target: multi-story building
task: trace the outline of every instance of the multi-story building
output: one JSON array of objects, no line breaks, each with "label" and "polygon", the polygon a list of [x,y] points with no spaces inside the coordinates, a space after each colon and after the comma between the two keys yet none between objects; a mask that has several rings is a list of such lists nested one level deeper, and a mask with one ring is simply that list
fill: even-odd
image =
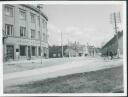
[{"label": "multi-story building", "polygon": [[11,60],[31,59],[35,58],[44,57],[48,57],[48,41],[47,24],[48,19],[47,17],[40,9],[35,6],[31,5],[15,4],[10,5],[6,4],[3,4],[2,15],[3,13],[3,56],[4,61]]}]

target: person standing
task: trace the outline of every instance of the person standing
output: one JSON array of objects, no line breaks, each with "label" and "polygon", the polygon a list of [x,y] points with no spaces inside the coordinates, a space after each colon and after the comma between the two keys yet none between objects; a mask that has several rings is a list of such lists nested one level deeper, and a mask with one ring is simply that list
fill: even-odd
[{"label": "person standing", "polygon": [[109,59],[109,51],[107,50],[106,56],[107,54],[107,59]]}]

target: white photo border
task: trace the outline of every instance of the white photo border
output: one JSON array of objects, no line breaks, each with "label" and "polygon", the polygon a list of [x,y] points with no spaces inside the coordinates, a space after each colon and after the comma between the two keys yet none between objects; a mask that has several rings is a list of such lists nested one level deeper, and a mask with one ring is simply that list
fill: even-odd
[{"label": "white photo border", "polygon": [[1,39],[0,40],[0,55],[1,53],[0,58],[0,95],[3,96],[127,96],[127,48],[126,50],[127,46],[127,32],[126,34],[127,29],[125,28],[127,28],[126,21],[127,21],[126,14],[126,1],[1,1],[0,4],[0,31],[2,32],[2,4],[42,4],[40,3],[45,4],[52,4],[50,5],[57,4],[79,4],[81,5],[86,4],[84,5],[89,4],[96,4],[100,5],[104,4],[108,5],[106,4],[117,4],[117,5],[121,4],[123,7],[123,11],[122,9],[123,15],[123,24],[122,22],[123,30],[123,66],[124,64],[123,68],[123,72],[124,78],[123,76],[124,84],[124,93],[51,93],[47,94],[49,93],[39,94],[4,94],[3,91],[3,56],[2,52],[3,54],[2,39],[2,34],[1,32],[0,35]]}]

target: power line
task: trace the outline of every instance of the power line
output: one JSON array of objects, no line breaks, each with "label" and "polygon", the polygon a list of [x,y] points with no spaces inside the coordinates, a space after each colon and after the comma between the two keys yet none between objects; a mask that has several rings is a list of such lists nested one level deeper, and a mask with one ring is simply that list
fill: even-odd
[{"label": "power line", "polygon": [[114,27],[117,40],[117,57],[119,57],[119,51],[118,53],[119,47],[119,41],[118,36],[118,32],[117,27],[118,29],[117,24],[117,23],[121,23],[120,11],[119,13],[115,13],[115,12],[111,14],[111,20],[112,18],[111,22],[112,20],[112,24],[114,24]]}]

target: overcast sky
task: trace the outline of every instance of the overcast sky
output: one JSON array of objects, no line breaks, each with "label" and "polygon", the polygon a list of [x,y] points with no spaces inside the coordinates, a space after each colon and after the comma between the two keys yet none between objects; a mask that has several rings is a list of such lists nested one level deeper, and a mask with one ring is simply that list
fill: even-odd
[{"label": "overcast sky", "polygon": [[67,44],[69,40],[69,42],[79,41],[81,44],[85,44],[86,45],[88,43],[92,45],[100,47],[103,43],[105,43],[113,37],[114,33],[113,25],[111,24],[110,23],[110,14],[113,12],[122,12],[122,6],[118,5],[44,5],[44,10],[43,8],[44,13],[48,16],[49,21],[48,22],[49,45],[60,45],[61,41],[61,31],[63,34],[63,44]]}]

